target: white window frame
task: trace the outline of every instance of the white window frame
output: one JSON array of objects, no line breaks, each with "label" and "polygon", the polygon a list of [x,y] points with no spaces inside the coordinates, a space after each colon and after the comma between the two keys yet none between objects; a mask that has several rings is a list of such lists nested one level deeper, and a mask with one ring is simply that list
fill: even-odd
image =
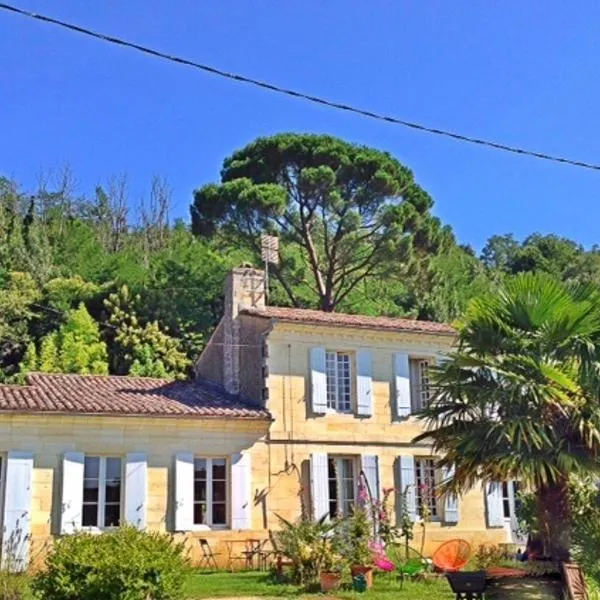
[{"label": "white window frame", "polygon": [[[82,525],[82,529],[86,531],[99,532],[113,530],[124,524],[123,512],[124,506],[124,491],[125,481],[124,472],[125,462],[122,456],[116,455],[84,454],[84,472],[83,485],[85,491],[85,459],[90,458],[99,458],[98,487],[97,518],[97,525],[93,526]],[[119,519],[119,525],[115,526],[105,526],[106,487],[106,465],[107,459],[119,459],[121,464],[120,473]],[[93,503],[83,501],[82,502],[82,522],[83,520],[83,509],[84,505]]]},{"label": "white window frame", "polygon": [[0,532],[4,531],[4,513],[5,503],[6,481],[6,473],[8,458],[8,453],[4,452],[0,452]]},{"label": "white window frame", "polygon": [[426,471],[433,471],[433,488],[429,503],[430,513],[429,520],[436,521],[440,521],[442,510],[441,499],[437,492],[437,486],[440,480],[440,474],[435,465],[437,459],[430,456],[418,456],[414,458],[415,478],[415,501],[417,514],[417,518],[421,520],[421,507],[423,503],[422,492],[420,488],[421,483],[432,475]]},{"label": "white window frame", "polygon": [[431,384],[429,372],[429,368],[434,364],[434,360],[430,357],[424,356],[419,357],[410,357],[410,370],[412,399],[413,410],[416,412],[425,408],[431,400]]},{"label": "white window frame", "polygon": [[[356,456],[340,455],[328,455],[328,492],[329,490],[329,485],[332,479],[329,475],[329,461],[333,461],[334,465],[336,485],[336,494],[337,512],[339,512],[341,506],[343,516],[348,516],[344,511],[345,504],[355,505],[358,501],[358,494],[360,474],[360,468],[359,461]],[[349,479],[342,477],[342,470],[341,466],[344,461],[348,461],[352,467],[353,499],[344,498],[345,490],[344,482]],[[330,495],[329,500],[329,514],[331,514],[332,499]]]},{"label": "white window frame", "polygon": [[[512,480],[502,482],[502,507],[504,519],[507,522],[511,522],[516,519],[516,502],[517,492],[515,484],[519,482]],[[509,514],[507,517],[505,509],[505,503],[508,503]]]},{"label": "white window frame", "polygon": [[[353,413],[354,407],[353,364],[353,354],[345,351],[331,350],[326,350],[326,378],[327,406],[329,411],[339,413],[349,414]],[[347,390],[340,390],[340,358],[344,357],[347,361]],[[343,405],[340,398],[340,394],[347,391],[348,397],[348,402]],[[333,370],[329,370],[333,360],[334,366]]]},{"label": "white window frame", "polygon": [[[194,455],[193,483],[192,523],[193,530],[201,531],[227,529],[229,528],[230,518],[230,481],[231,477],[230,468],[230,460],[225,456],[210,456]],[[225,523],[213,524],[213,503],[212,499],[213,487],[213,478],[212,474],[213,460],[222,460],[225,464]],[[206,460],[206,499],[204,502],[206,506],[206,523],[195,523],[195,505],[203,503],[202,501],[196,499],[195,489],[196,475],[196,460]]]}]

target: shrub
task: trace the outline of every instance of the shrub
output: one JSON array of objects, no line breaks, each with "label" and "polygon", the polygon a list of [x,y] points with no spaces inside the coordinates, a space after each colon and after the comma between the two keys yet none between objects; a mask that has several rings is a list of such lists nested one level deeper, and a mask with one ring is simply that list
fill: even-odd
[{"label": "shrub", "polygon": [[0,600],[22,600],[27,597],[28,585],[29,580],[27,575],[23,573],[14,573],[3,569],[0,573]]},{"label": "shrub", "polygon": [[482,545],[484,544],[478,546],[474,555],[474,560],[476,568],[481,570],[485,570],[492,566],[497,566],[501,564],[504,558],[504,551],[499,546],[493,545]]},{"label": "shrub", "polygon": [[321,563],[324,557],[324,545],[331,533],[333,526],[325,517],[317,521],[306,515],[293,523],[278,516],[282,526],[281,530],[276,533],[276,540],[279,550],[293,562],[293,581],[298,584],[305,584],[316,581],[321,567]]},{"label": "shrub", "polygon": [[340,518],[336,524],[336,538],[340,553],[351,566],[370,566],[373,562],[373,553],[371,549],[371,543],[373,540],[373,526],[366,509],[360,506],[355,506],[350,516],[344,519]]},{"label": "shrub", "polygon": [[154,532],[143,532],[131,527],[123,527],[113,532],[97,535],[82,533],[64,537],[57,542],[46,559],[46,568],[34,577],[32,587],[36,595],[43,600],[173,600],[181,598],[188,562],[183,543],[174,543],[171,536]]}]

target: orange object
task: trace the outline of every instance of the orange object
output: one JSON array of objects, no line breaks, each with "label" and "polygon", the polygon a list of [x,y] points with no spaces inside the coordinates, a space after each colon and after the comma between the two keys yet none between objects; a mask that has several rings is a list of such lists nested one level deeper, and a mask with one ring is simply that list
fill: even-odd
[{"label": "orange object", "polygon": [[459,539],[455,539],[444,543],[435,551],[432,557],[432,562],[437,569],[446,572],[455,572],[460,570],[466,566],[471,555],[471,546],[465,540]]}]

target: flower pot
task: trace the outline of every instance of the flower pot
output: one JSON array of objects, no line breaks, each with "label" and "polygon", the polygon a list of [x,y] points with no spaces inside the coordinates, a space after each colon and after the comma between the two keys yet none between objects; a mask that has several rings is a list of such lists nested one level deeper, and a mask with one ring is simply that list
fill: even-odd
[{"label": "flower pot", "polygon": [[320,584],[322,592],[327,592],[339,589],[341,582],[342,577],[341,573],[337,572],[320,572]]},{"label": "flower pot", "polygon": [[359,574],[364,576],[366,583],[367,588],[371,588],[373,584],[373,567],[369,566],[364,566],[356,565],[351,567],[351,574],[353,578]]}]

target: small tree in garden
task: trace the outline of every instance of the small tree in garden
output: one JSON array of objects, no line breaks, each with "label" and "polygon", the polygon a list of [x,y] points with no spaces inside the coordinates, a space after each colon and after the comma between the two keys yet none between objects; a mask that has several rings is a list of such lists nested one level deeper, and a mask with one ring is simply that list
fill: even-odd
[{"label": "small tree in garden", "polygon": [[600,294],[592,287],[565,285],[544,275],[527,273],[508,280],[494,292],[473,301],[469,306],[460,329],[457,349],[447,362],[434,372],[434,398],[421,415],[428,430],[414,440],[433,442],[434,451],[443,456],[439,466],[455,466],[455,477],[445,486],[447,490],[462,491],[480,483],[515,479],[534,493],[540,533],[547,554],[557,561],[568,559],[570,553],[572,514],[568,483],[574,478],[600,469]]}]

